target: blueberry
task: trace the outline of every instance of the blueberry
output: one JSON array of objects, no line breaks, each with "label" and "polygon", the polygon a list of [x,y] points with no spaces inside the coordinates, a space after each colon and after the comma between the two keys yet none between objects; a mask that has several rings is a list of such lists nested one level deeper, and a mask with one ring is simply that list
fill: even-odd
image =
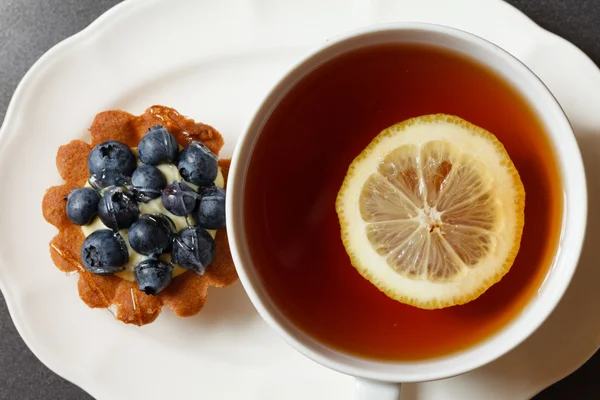
[{"label": "blueberry", "polygon": [[72,191],[67,198],[66,209],[66,213],[70,221],[77,225],[86,225],[90,223],[97,213],[97,209],[100,198],[100,195],[94,190],[90,188],[79,188]]},{"label": "blueberry", "polygon": [[90,182],[93,186],[99,189],[109,187],[107,186],[122,185],[131,176],[135,169],[137,164],[135,156],[128,146],[118,141],[106,141],[95,146],[90,153],[88,160],[88,168],[91,175]]},{"label": "blueberry", "polygon": [[98,205],[98,213],[101,220],[106,226],[114,230],[128,229],[132,223],[138,219],[140,211],[132,193],[120,187],[112,187],[105,191]]},{"label": "blueberry", "polygon": [[203,228],[195,227],[189,227],[179,232],[173,243],[172,258],[173,262],[187,269],[192,270],[202,275],[207,267],[214,259],[216,248],[215,242],[211,235]]},{"label": "blueberry", "polygon": [[136,198],[140,201],[146,203],[151,200],[160,197],[163,189],[166,187],[167,183],[166,179],[162,172],[156,167],[149,165],[140,165],[134,172],[131,181]]},{"label": "blueberry", "polygon": [[81,258],[87,271],[100,275],[107,275],[123,271],[125,269],[124,265],[129,261],[129,256],[127,247],[125,242],[119,233],[116,233],[106,229],[102,229],[94,232],[87,237],[84,242],[81,251]]},{"label": "blueberry", "polygon": [[157,165],[165,163],[173,163],[176,161],[179,151],[179,145],[175,137],[163,127],[158,125],[149,129],[145,136],[140,141],[138,147],[138,156],[143,163],[151,165]]},{"label": "blueberry", "polygon": [[167,217],[163,215],[159,215],[143,214],[139,219],[130,226],[129,231],[129,243],[133,250],[144,255],[156,257],[163,253],[170,252],[172,241],[175,231],[175,227],[172,221]]},{"label": "blueberry", "polygon": [[177,216],[185,216],[191,213],[196,206],[198,198],[198,194],[184,182],[173,182],[164,189],[162,193],[162,201],[163,205],[168,211]]},{"label": "blueberry", "polygon": [[200,188],[198,191],[200,198],[198,206],[194,211],[193,215],[198,225],[206,229],[220,229],[225,228],[226,224],[225,209],[225,198],[226,194],[224,190],[216,186],[210,186],[208,187]]},{"label": "blueberry", "polygon": [[156,259],[148,259],[143,261],[134,268],[135,277],[140,290],[149,295],[156,295],[167,287],[171,281],[173,266]]},{"label": "blueberry", "polygon": [[209,150],[206,146],[199,142],[194,141],[181,152],[178,168],[183,179],[199,186],[207,186],[214,181],[218,173],[218,159],[216,155]]}]

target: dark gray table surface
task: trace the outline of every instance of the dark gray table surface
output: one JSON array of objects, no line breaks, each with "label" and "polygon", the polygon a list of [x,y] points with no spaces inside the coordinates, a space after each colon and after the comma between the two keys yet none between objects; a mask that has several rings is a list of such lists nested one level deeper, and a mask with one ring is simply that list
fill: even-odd
[{"label": "dark gray table surface", "polygon": [[[0,122],[4,119],[5,112],[14,89],[29,67],[48,49],[63,39],[81,30],[119,0],[0,0]],[[50,371],[30,352],[18,334],[11,320],[3,298],[0,293],[0,399],[90,399],[89,395]],[[596,64],[600,66],[600,0],[508,0],[543,27],[573,42],[591,57]],[[543,392],[535,399],[600,399],[600,352],[577,372]]]}]

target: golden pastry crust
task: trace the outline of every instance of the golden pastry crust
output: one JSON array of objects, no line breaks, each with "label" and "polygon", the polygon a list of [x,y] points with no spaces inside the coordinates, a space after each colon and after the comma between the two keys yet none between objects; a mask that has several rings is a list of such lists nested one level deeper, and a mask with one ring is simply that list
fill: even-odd
[{"label": "golden pastry crust", "polygon": [[[216,254],[212,264],[208,266],[203,276],[189,270],[174,278],[167,288],[156,296],[147,295],[138,289],[136,282],[124,280],[116,276],[99,276],[86,271],[81,261],[80,251],[85,238],[80,227],[71,223],[66,214],[66,198],[72,189],[83,186],[88,178],[87,158],[93,146],[107,140],[118,140],[134,148],[150,127],[161,124],[172,133],[184,148],[192,140],[200,141],[218,155],[223,145],[223,139],[219,132],[210,126],[186,118],[173,109],[162,106],[151,106],[140,117],[118,110],[102,112],[96,116],[89,130],[91,135],[91,145],[79,140],[75,140],[59,148],[56,159],[57,168],[65,183],[48,189],[43,197],[42,208],[44,218],[60,231],[50,242],[50,255],[57,268],[64,272],[75,272],[79,274],[78,288],[81,299],[91,308],[107,308],[113,305],[116,310],[116,318],[126,323],[140,326],[153,322],[159,315],[163,305],[169,307],[181,318],[197,314],[205,304],[209,286],[224,287],[232,284],[238,279],[229,248],[226,229],[216,231]],[[228,159],[219,161],[226,183],[230,163]]]}]

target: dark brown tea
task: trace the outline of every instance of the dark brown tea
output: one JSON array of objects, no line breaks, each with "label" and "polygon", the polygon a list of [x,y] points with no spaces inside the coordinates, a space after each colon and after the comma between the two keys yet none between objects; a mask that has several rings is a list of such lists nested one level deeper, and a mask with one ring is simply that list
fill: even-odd
[{"label": "dark brown tea", "polygon": [[[270,296],[294,324],[319,341],[342,351],[369,358],[395,360],[416,360],[437,357],[464,349],[492,335],[512,320],[535,294],[551,264],[557,247],[562,217],[561,182],[552,148],[534,112],[512,88],[487,69],[462,57],[440,50],[423,46],[387,45],[357,51],[336,58],[309,75],[291,90],[275,109],[260,136],[249,166],[245,196],[245,227],[253,261]],[[465,305],[430,311],[407,306],[389,298],[361,276],[350,263],[340,238],[340,228],[335,208],[336,197],[350,163],[382,129],[409,118],[434,113],[457,115],[494,133],[505,146],[520,174],[526,191],[525,225],[520,252],[510,272],[479,298]]]}]

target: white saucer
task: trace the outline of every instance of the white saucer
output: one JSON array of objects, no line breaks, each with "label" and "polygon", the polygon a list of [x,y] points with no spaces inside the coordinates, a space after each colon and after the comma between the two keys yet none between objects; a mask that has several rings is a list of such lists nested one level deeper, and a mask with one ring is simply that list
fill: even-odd
[{"label": "white saucer", "polygon": [[89,310],[78,298],[75,277],[65,277],[52,265],[47,247],[56,230],[42,220],[40,204],[45,188],[61,182],[53,163],[57,147],[75,138],[87,139],[86,129],[97,112],[118,107],[137,114],[152,104],[164,104],[218,128],[226,138],[225,155],[230,155],[241,128],[270,85],[304,52],[327,38],[350,29],[379,22],[404,21],[435,22],[464,29],[495,42],[517,56],[544,80],[564,107],[575,128],[589,174],[590,216],[588,239],[578,271],[566,297],[547,323],[519,348],[490,365],[463,376],[437,382],[404,386],[404,399],[526,399],[575,370],[597,350],[600,340],[600,301],[598,257],[591,242],[599,232],[600,215],[593,205],[600,203],[600,184],[591,173],[600,167],[600,71],[579,49],[540,28],[519,12],[500,0],[383,0],[376,2],[361,0],[301,1],[255,0],[130,0],[115,7],[84,31],[56,46],[40,59],[21,82],[11,102],[0,135],[0,187],[6,191],[0,197],[0,284],[16,327],[32,351],[50,368],[99,399],[205,398],[210,399],[349,399],[352,394],[352,379],[319,366],[289,348],[260,320],[239,284],[225,290],[210,290],[206,308],[196,317],[180,320],[166,310],[154,324],[141,329],[116,322],[107,310]]}]

